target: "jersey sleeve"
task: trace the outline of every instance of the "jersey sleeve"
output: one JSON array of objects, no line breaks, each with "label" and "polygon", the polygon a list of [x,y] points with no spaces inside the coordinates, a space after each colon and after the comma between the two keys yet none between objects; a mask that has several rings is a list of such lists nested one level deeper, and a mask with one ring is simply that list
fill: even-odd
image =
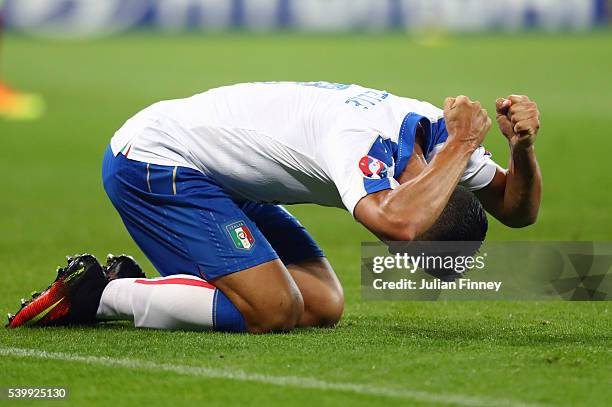
[{"label": "jersey sleeve", "polygon": [[486,150],[483,146],[481,146],[474,151],[467,165],[464,173],[460,180],[459,184],[472,191],[480,190],[490,184],[494,177],[498,168],[502,169],[496,162],[492,160],[492,156],[490,152]]},{"label": "jersey sleeve", "polygon": [[395,172],[394,151],[396,145],[381,135],[374,133],[365,133],[361,131],[345,132],[345,133],[328,141],[321,152],[330,176],[337,188],[343,203],[347,210],[352,214],[359,200],[367,195],[384,190],[396,188],[399,184],[394,178]]},{"label": "jersey sleeve", "polygon": [[[504,171],[499,165],[492,160],[492,154],[482,146],[479,146],[472,154],[466,166],[466,168],[460,180],[459,184],[471,191],[477,191],[487,186],[493,179],[498,168]],[[443,144],[439,144],[434,147],[433,154],[429,155],[432,157],[443,147]]]}]

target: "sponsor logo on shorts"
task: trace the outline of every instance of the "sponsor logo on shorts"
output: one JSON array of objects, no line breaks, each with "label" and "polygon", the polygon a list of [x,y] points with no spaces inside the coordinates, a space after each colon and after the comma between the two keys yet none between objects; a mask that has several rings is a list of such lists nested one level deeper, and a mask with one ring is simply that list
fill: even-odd
[{"label": "sponsor logo on shorts", "polygon": [[226,226],[226,230],[234,244],[237,249],[246,250],[250,250],[253,246],[255,242],[251,232],[247,226],[244,221],[238,221],[230,224]]}]

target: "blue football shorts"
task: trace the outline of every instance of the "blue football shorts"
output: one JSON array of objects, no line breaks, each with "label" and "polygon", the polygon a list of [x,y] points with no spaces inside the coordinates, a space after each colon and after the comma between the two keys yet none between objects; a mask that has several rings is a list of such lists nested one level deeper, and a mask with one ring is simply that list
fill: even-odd
[{"label": "blue football shorts", "polygon": [[104,156],[102,170],[104,187],[109,198],[121,217],[130,235],[162,276],[178,274],[190,274],[211,280],[279,258],[286,264],[323,256],[323,252],[299,221],[281,206],[251,202],[236,202],[214,180],[198,171],[185,167],[161,166],[128,159],[122,154],[114,156],[109,145]]}]

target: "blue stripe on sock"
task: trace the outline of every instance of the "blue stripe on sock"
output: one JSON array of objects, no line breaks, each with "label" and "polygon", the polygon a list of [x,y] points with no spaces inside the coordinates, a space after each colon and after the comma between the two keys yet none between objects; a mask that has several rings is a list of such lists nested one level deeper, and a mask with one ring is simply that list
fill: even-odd
[{"label": "blue stripe on sock", "polygon": [[217,328],[217,323],[216,319],[217,313],[216,314],[217,302],[217,298],[218,294],[220,291],[219,289],[215,289],[213,296],[213,304],[212,313],[213,329],[216,330]]},{"label": "blue stripe on sock", "polygon": [[246,332],[246,324],[243,317],[240,312],[221,290],[217,289],[216,288],[213,300],[213,326],[215,330],[219,331],[240,333],[238,332]]}]

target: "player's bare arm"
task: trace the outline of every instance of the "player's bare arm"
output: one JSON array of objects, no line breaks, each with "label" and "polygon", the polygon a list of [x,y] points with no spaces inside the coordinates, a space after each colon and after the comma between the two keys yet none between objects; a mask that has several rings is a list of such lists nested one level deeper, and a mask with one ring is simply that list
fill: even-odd
[{"label": "player's bare arm", "polygon": [[381,239],[387,241],[408,241],[415,240],[431,227],[443,210],[456,187],[470,157],[476,148],[480,146],[491,126],[491,120],[478,101],[471,101],[467,96],[459,96],[455,98],[446,98],[444,105],[444,113],[448,134],[448,139],[445,146],[426,167],[420,175],[392,190],[386,190],[364,197],[355,207],[355,218]]},{"label": "player's bare arm", "polygon": [[536,157],[534,145],[540,126],[540,114],[536,103],[532,101],[526,96],[511,95],[506,98],[501,98],[496,100],[496,116],[499,127],[502,133],[508,140],[510,151],[510,157],[507,171],[498,169],[491,183],[486,187],[476,193],[486,210],[507,226],[518,228],[527,226],[535,223],[540,205],[542,186],[542,177]]}]

